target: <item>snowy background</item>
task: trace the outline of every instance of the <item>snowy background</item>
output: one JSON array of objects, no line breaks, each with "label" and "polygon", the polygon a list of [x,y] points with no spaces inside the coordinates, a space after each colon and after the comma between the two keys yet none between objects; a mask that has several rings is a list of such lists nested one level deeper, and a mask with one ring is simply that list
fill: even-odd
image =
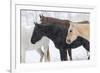
[{"label": "snowy background", "polygon": [[[25,53],[25,63],[32,63],[39,62],[40,56],[36,51],[37,50],[35,50],[26,43],[22,43],[25,42],[27,42],[27,40],[29,44],[31,42],[29,42],[31,39],[31,35],[34,28],[34,22],[36,22],[40,23],[40,21],[39,14],[43,14],[45,16],[53,17],[66,20],[66,19],[77,22],[77,21],[81,21],[88,20],[89,22],[89,14],[83,13],[73,13],[69,12],[71,13],[67,12],[53,12],[41,11],[25,10],[21,10],[21,49],[30,49],[32,50],[27,50]],[[72,50],[72,57],[73,61],[76,60],[87,60],[87,53],[85,49],[81,46],[77,48]],[[50,40],[45,42],[49,43],[49,47],[50,53],[51,62],[56,62],[60,61],[60,56],[59,51],[55,46],[53,42],[49,39],[47,40]],[[44,52],[43,46],[41,46],[41,47]],[[26,44],[28,47],[25,48]],[[28,37],[28,41],[27,39]]]}]

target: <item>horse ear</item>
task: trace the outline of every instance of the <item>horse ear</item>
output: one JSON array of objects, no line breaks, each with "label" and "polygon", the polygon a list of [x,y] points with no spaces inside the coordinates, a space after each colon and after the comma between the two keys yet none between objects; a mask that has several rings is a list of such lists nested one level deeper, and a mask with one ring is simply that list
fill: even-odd
[{"label": "horse ear", "polygon": [[37,22],[34,22],[35,25],[37,25]]},{"label": "horse ear", "polygon": [[40,27],[40,26],[41,25],[36,22],[34,22],[35,26]]},{"label": "horse ear", "polygon": [[43,13],[42,16],[43,18]]},{"label": "horse ear", "polygon": [[41,15],[39,15],[40,17],[41,19]]},{"label": "horse ear", "polygon": [[38,23],[34,22],[35,25]]},{"label": "horse ear", "polygon": [[39,15],[41,19],[43,17],[43,13],[42,16],[40,13],[40,15]]}]

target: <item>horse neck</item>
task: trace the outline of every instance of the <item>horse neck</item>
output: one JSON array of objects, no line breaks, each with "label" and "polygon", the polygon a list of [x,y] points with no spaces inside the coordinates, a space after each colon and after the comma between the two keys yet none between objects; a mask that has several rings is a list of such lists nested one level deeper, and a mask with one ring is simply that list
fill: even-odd
[{"label": "horse neck", "polygon": [[52,40],[53,42],[54,38],[52,36],[52,34],[45,32],[44,35],[45,36]]},{"label": "horse neck", "polygon": [[86,44],[84,43],[89,42],[88,40],[84,38],[79,36],[78,38],[79,38],[82,44]]},{"label": "horse neck", "polygon": [[46,31],[49,29],[47,28],[49,27],[45,26],[40,30],[43,38],[43,36],[45,36],[50,39],[52,38],[50,32]]},{"label": "horse neck", "polygon": [[88,40],[89,42],[90,38],[90,28],[89,24],[77,24],[76,26],[79,33],[79,37],[80,36]]}]

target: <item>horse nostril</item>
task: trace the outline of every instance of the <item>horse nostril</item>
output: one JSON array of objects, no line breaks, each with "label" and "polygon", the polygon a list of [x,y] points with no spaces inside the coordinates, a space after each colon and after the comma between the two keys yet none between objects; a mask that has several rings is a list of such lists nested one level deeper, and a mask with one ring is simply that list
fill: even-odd
[{"label": "horse nostril", "polygon": [[32,39],[31,42],[32,44],[36,44],[35,43]]},{"label": "horse nostril", "polygon": [[71,40],[66,40],[69,42],[71,42]]}]

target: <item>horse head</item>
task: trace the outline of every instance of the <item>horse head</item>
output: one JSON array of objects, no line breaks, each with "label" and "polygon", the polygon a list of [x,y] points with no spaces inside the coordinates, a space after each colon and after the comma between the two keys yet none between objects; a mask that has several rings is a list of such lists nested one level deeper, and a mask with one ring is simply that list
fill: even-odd
[{"label": "horse head", "polygon": [[43,33],[41,32],[41,28],[42,28],[40,24],[36,23],[34,23],[35,25],[34,30],[32,34],[31,41],[32,44],[34,44],[38,41],[43,37]]}]

